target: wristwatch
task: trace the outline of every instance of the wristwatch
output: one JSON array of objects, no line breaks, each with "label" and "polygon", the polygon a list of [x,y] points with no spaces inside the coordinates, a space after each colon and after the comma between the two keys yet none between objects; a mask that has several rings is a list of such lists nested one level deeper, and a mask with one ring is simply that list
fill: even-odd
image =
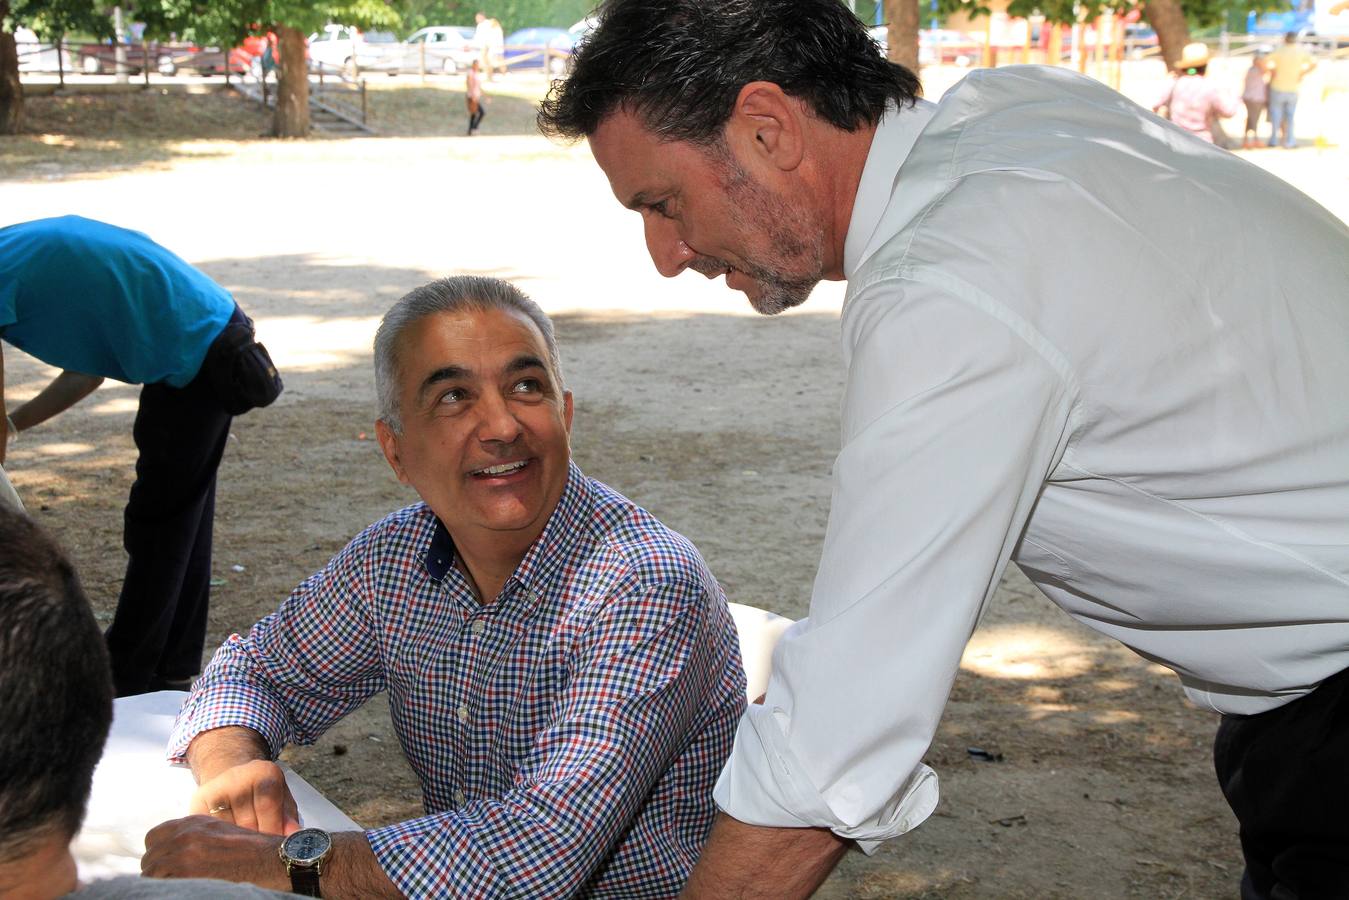
[{"label": "wristwatch", "polygon": [[320,882],[324,863],[331,853],[332,845],[331,837],[326,831],[316,828],[306,828],[289,835],[278,848],[278,854],[282,862],[286,865],[287,873],[291,880],[292,892],[299,895],[311,897],[321,897]]}]

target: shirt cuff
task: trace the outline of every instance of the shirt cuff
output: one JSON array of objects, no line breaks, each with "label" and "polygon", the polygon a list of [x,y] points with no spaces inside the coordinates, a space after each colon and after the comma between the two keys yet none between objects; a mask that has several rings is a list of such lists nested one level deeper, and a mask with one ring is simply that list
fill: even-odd
[{"label": "shirt cuff", "polygon": [[238,682],[218,682],[196,687],[184,703],[175,721],[166,752],[169,761],[175,763],[185,762],[187,750],[192,740],[204,731],[233,726],[247,727],[259,733],[267,743],[271,758],[276,760],[287,741],[287,711],[276,698],[253,684]]},{"label": "shirt cuff", "polygon": [[[854,840],[865,853],[872,854],[880,843],[915,828],[935,810],[939,795],[937,774],[930,768],[919,763],[896,796],[878,804],[865,804],[877,812],[851,821],[837,814],[827,798],[815,787],[789,746],[782,729],[788,718],[783,709],[751,704],[740,723],[732,753],[714,788],[714,798],[721,811],[747,824],[775,827],[825,827],[842,838]],[[866,788],[842,780],[834,789],[854,797]]]},{"label": "shirt cuff", "polygon": [[[494,863],[470,837],[468,829],[458,813],[452,811],[433,814],[365,831],[366,837],[379,865],[391,882],[407,897],[439,897],[446,896],[501,897],[507,894],[508,883]],[[515,880],[528,883],[527,872],[519,870],[514,873]]]}]

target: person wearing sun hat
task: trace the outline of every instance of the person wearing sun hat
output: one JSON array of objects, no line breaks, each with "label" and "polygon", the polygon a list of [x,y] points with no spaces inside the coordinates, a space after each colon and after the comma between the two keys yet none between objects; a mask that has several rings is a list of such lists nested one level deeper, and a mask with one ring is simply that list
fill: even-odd
[{"label": "person wearing sun hat", "polygon": [[1153,108],[1155,112],[1166,108],[1166,117],[1182,128],[1211,143],[1215,142],[1212,122],[1215,118],[1234,116],[1238,110],[1237,99],[1225,93],[1205,77],[1209,56],[1208,47],[1202,42],[1192,42],[1184,47],[1181,58],[1174,66],[1176,77],[1166,95]]}]

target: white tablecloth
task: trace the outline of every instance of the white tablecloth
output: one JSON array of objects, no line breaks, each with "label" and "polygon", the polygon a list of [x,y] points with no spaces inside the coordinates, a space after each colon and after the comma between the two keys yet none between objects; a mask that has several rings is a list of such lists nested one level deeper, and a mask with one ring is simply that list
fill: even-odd
[{"label": "white tablecloth", "polygon": [[[139,874],[145,834],[160,822],[184,816],[196,785],[188,768],[166,763],[164,753],[174,718],[185,697],[185,692],[166,691],[115,700],[114,719],[104,754],[94,774],[93,787],[84,825],[72,847],[82,882],[126,874]],[[359,826],[293,771],[283,765],[289,786],[298,804],[302,823],[330,831],[361,830]]]}]

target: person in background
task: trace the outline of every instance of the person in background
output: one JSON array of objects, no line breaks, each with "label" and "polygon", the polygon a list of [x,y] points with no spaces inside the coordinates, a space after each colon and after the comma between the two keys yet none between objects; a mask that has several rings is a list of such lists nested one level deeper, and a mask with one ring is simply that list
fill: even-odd
[{"label": "person in background", "polygon": [[485,113],[486,98],[484,93],[481,61],[474,58],[466,75],[466,103],[468,115],[467,135],[472,136],[480,125]]},{"label": "person in background", "polygon": [[142,386],[132,435],[140,455],[124,516],[124,547],[130,556],[117,608],[107,636],[118,697],[164,689],[185,689],[200,668],[208,607],[216,475],[233,416],[272,402],[282,389],[281,380],[264,348],[255,339],[252,324],[227,290],[142,233],[73,215],[21,223],[0,229],[0,339],[62,372],[32,399],[6,410],[0,379],[0,411],[6,411],[7,442],[0,442],[0,465],[7,446],[92,393],[107,378]]},{"label": "person in background", "polygon": [[169,900],[173,898],[279,900],[287,895],[232,883],[196,880],[172,885],[131,876],[95,882],[80,890],[71,843],[81,828],[94,774],[112,721],[113,705],[108,653],[74,568],[54,540],[27,516],[0,505],[0,875],[0,899],[43,900],[67,896],[75,900]]},{"label": "person in background", "polygon": [[1259,145],[1258,132],[1260,121],[1266,110],[1268,101],[1268,73],[1266,69],[1266,51],[1260,50],[1253,55],[1252,62],[1245,75],[1242,98],[1247,110],[1243,142],[1243,149],[1250,149]]},{"label": "person in background", "polygon": [[1281,131],[1283,147],[1290,149],[1295,148],[1294,119],[1302,78],[1316,67],[1316,60],[1298,45],[1296,32],[1289,32],[1285,36],[1283,45],[1270,56],[1267,66],[1270,72],[1268,101],[1271,131],[1267,146],[1272,147],[1278,146]]},{"label": "person in background", "polygon": [[1165,111],[1166,117],[1185,130],[1210,143],[1216,143],[1215,137],[1216,119],[1234,116],[1238,111],[1237,101],[1205,77],[1210,54],[1204,42],[1192,42],[1184,47],[1182,56],[1174,68],[1176,75],[1168,93],[1153,107],[1154,111]]}]

